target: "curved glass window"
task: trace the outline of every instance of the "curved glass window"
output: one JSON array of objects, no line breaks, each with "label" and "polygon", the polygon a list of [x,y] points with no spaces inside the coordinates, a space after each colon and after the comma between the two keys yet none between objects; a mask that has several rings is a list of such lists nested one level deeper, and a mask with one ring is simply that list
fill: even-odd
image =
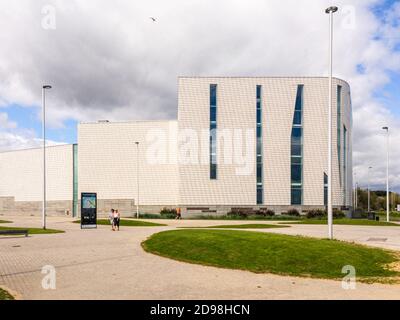
[{"label": "curved glass window", "polygon": [[303,93],[304,85],[298,85],[296,97],[295,108],[293,119],[293,123],[291,137],[291,205],[301,205],[303,201],[302,197],[303,193]]},{"label": "curved glass window", "polygon": [[339,179],[340,183],[342,182],[341,173],[341,165],[342,167],[341,160],[341,123],[342,95],[342,86],[338,85],[337,88],[337,152],[338,156],[339,174]]},{"label": "curved glass window", "polygon": [[327,206],[328,202],[328,177],[326,173],[324,171],[324,206]]},{"label": "curved glass window", "polygon": [[210,144],[209,148],[210,156],[210,179],[214,180],[217,179],[217,122],[217,84],[211,84],[210,87]]},{"label": "curved glass window", "polygon": [[343,190],[344,200],[344,204],[346,207],[346,202],[347,184],[347,129],[344,125],[343,127],[343,157],[344,155],[343,164]]},{"label": "curved glass window", "polygon": [[256,139],[257,143],[256,148],[256,191],[257,189],[256,196],[256,201],[257,205],[264,203],[263,194],[263,152],[262,129],[262,86],[257,84],[256,89]]}]

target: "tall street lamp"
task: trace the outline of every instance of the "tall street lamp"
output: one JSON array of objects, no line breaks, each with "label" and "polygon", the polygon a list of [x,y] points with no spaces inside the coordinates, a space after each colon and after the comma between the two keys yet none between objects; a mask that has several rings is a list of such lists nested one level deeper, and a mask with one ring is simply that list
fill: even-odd
[{"label": "tall street lamp", "polygon": [[137,193],[136,210],[136,215],[138,219],[139,217],[139,143],[137,140],[135,143],[137,147],[137,156],[136,163],[137,161],[136,171],[136,175],[137,189]]},{"label": "tall street lamp", "polygon": [[386,194],[387,200],[386,208],[387,210],[387,222],[391,221],[390,220],[390,214],[389,195],[389,127],[383,127],[382,129],[386,131],[386,139],[387,157],[387,161],[386,176],[386,180],[387,196]]},{"label": "tall street lamp", "polygon": [[329,14],[330,20],[330,31],[329,54],[330,65],[329,82],[329,92],[328,115],[328,235],[329,239],[333,239],[333,220],[332,197],[332,84],[333,62],[333,13],[338,12],[338,7],[332,6],[325,10],[326,14]]},{"label": "tall street lamp", "polygon": [[368,166],[368,213],[370,213],[370,170],[372,169],[371,165],[369,168]]},{"label": "tall street lamp", "polygon": [[357,208],[357,176],[355,171],[354,174],[354,184],[353,201],[353,213]]},{"label": "tall street lamp", "polygon": [[45,99],[45,90],[53,88],[49,85],[43,85],[42,90],[42,129],[43,151],[43,194],[42,215],[42,225],[43,229],[46,229],[46,120]]},{"label": "tall street lamp", "polygon": [[355,208],[357,211],[358,207],[358,182],[356,182],[355,188],[356,186],[355,195]]}]

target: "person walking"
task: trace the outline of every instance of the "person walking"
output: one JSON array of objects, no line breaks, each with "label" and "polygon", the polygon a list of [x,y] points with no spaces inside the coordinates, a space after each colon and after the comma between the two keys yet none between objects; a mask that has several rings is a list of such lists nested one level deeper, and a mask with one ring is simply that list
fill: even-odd
[{"label": "person walking", "polygon": [[114,211],[113,218],[114,232],[116,227],[119,232],[120,222],[120,215],[117,209],[115,210]]},{"label": "person walking", "polygon": [[112,229],[113,232],[114,230],[114,209],[112,208],[109,214],[109,219]]},{"label": "person walking", "polygon": [[181,218],[181,209],[182,208],[178,207],[176,209],[176,218],[174,218],[180,220]]}]

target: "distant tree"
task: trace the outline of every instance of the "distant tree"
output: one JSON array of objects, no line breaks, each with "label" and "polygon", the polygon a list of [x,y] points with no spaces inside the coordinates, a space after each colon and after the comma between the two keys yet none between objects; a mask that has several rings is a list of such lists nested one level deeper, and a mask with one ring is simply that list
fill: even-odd
[{"label": "distant tree", "polygon": [[[370,203],[371,209],[376,211],[381,210],[386,210],[386,191],[378,190],[374,191],[370,190]],[[359,188],[357,192],[358,192],[358,208],[365,210],[369,209],[368,208],[368,190]],[[390,192],[390,209],[391,211],[395,210],[398,204],[400,204],[400,194],[392,192]]]}]

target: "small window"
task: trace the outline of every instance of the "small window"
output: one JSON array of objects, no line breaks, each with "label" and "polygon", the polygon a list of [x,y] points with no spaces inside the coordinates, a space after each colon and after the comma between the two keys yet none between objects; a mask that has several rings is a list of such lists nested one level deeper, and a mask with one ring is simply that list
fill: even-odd
[{"label": "small window", "polygon": [[263,188],[261,187],[257,187],[257,204],[263,204]]},{"label": "small window", "polygon": [[263,168],[262,164],[258,163],[257,166],[257,183],[260,183],[258,184],[262,183],[263,169]]},{"label": "small window", "polygon": [[211,84],[210,87],[210,106],[216,106],[217,104],[217,85],[215,84]]},{"label": "small window", "polygon": [[262,114],[261,109],[257,109],[257,123],[260,124],[262,123],[262,118],[261,120]]},{"label": "small window", "polygon": [[294,125],[298,125],[298,126],[302,125],[302,112],[300,111],[295,111],[294,115],[293,124]]},{"label": "small window", "polygon": [[216,122],[217,118],[217,108],[215,107],[211,107],[210,110],[210,121],[212,122]]},{"label": "small window", "polygon": [[261,85],[257,85],[256,92],[256,97],[258,100],[261,99],[262,86]]},{"label": "small window", "polygon": [[302,111],[303,107],[303,85],[299,85],[298,87],[296,99],[295,110],[300,111]]},{"label": "small window", "polygon": [[257,135],[257,138],[262,138],[262,130],[261,126],[257,126],[257,129],[256,127],[257,133],[256,131]]},{"label": "small window", "polygon": [[294,205],[301,205],[302,203],[302,188],[300,187],[296,187],[292,186],[291,191],[291,204]]},{"label": "small window", "polygon": [[217,166],[216,164],[212,164],[211,162],[210,167],[210,179],[214,180],[217,179]]},{"label": "small window", "polygon": [[292,184],[301,184],[302,182],[302,165],[300,164],[292,164],[291,167],[291,180]]},{"label": "small window", "polygon": [[294,156],[301,157],[302,155],[302,146],[298,144],[292,144],[291,147],[291,152],[292,156]]}]

